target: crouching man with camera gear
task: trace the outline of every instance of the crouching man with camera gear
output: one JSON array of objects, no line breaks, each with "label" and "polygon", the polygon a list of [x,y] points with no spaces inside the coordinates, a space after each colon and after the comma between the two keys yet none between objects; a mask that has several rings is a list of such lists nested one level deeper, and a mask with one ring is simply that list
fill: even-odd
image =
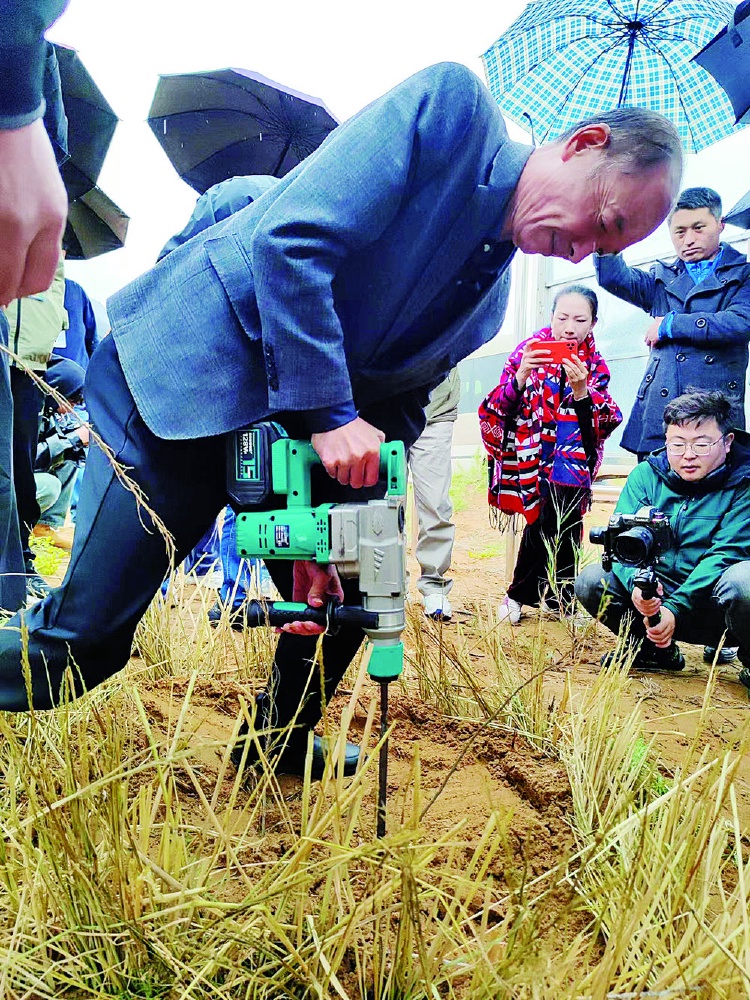
[{"label": "crouching man with camera gear", "polygon": [[739,644],[740,680],[750,688],[750,435],[731,429],[731,401],[718,391],[690,391],[670,401],[664,412],[666,447],[653,453],[629,474],[608,529],[592,531],[592,541],[605,544],[603,563],[587,566],[575,581],[576,596],[586,609],[616,634],[627,615],[630,641],[641,644],[632,666],[644,670],[681,670],[686,662],[675,641],[718,646],[727,630]]}]

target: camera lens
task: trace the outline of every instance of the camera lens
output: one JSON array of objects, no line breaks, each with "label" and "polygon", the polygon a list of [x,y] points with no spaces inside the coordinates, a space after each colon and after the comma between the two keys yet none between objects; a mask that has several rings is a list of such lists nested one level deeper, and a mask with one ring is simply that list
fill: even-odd
[{"label": "camera lens", "polygon": [[617,538],[614,546],[617,559],[624,564],[633,565],[644,565],[651,561],[655,546],[653,534],[649,528],[644,526],[636,526],[621,533]]}]

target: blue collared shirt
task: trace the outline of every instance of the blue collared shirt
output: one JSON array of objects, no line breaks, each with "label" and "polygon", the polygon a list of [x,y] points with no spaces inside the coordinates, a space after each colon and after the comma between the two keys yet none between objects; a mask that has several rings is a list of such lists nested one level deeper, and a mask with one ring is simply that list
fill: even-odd
[{"label": "blue collared shirt", "polygon": [[[722,255],[723,247],[720,247],[713,259],[693,262],[685,262],[686,271],[695,285],[700,283],[715,272]],[[663,319],[659,329],[659,339],[669,339],[671,335],[672,323],[675,312],[671,311]]]}]

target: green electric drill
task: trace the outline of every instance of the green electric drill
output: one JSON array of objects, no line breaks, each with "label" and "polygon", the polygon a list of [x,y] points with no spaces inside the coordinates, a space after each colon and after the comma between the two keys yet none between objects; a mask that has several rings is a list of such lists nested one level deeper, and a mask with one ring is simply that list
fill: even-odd
[{"label": "green electric drill", "polygon": [[[358,577],[362,603],[355,608],[332,600],[323,609],[297,603],[249,601],[245,611],[246,624],[279,626],[292,621],[312,621],[332,630],[353,625],[364,629],[370,644],[368,673],[381,687],[381,736],[387,732],[388,684],[399,677],[403,669],[403,646],[401,635],[405,625],[406,572],[405,518],[406,462],[403,442],[381,444],[380,471],[387,484],[384,499],[312,506],[312,471],[321,461],[309,442],[289,439],[279,424],[264,422],[240,430],[228,438],[227,490],[236,515],[237,554],[245,558],[305,560],[334,564],[342,578]],[[380,752],[377,830],[379,838],[385,834],[388,747],[385,739]]]}]

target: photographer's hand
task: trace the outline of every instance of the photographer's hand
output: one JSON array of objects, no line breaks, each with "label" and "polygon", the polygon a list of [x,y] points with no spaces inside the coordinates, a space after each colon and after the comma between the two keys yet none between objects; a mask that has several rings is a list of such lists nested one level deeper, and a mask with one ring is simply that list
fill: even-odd
[{"label": "photographer's hand", "polygon": [[660,610],[662,605],[661,596],[663,596],[663,589],[661,583],[658,583],[658,590],[659,596],[649,599],[644,599],[641,589],[635,586],[631,595],[631,600],[637,611],[646,617],[656,615]]},{"label": "photographer's hand", "polygon": [[646,626],[646,633],[649,640],[658,647],[663,648],[667,647],[672,643],[676,624],[675,616],[672,611],[665,607],[661,607],[660,612],[661,617],[658,624],[653,626],[648,626],[648,618],[644,618],[644,623]]},{"label": "photographer's hand", "polygon": [[75,428],[75,433],[79,439],[83,447],[87,447],[89,445],[90,437],[90,433],[88,425],[83,423]]}]

